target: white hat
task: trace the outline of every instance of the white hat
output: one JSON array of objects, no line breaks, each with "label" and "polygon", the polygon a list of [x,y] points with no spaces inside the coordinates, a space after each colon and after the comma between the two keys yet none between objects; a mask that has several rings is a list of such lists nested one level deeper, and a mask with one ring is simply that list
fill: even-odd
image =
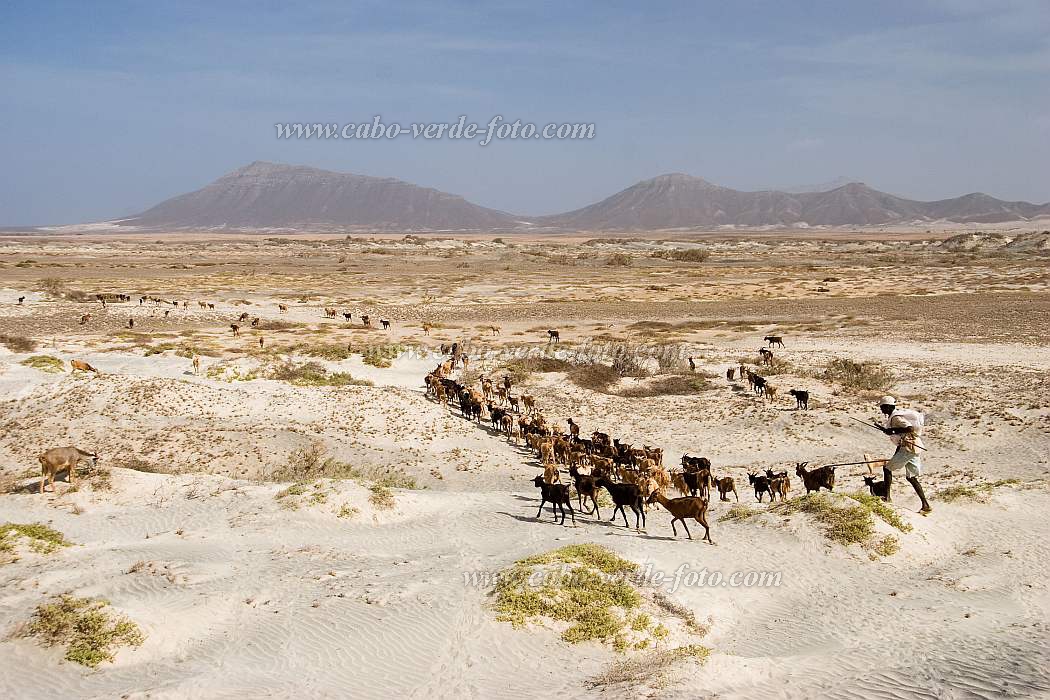
[{"label": "white hat", "polygon": [[880,406],[888,405],[889,406],[895,406],[896,402],[895,397],[887,395],[880,398]]}]

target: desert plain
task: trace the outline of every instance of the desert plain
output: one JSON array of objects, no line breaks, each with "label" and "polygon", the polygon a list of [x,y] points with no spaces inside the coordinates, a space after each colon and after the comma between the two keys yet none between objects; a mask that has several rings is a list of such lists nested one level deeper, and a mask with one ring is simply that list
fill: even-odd
[{"label": "desert plain", "polygon": [[[1050,397],[1050,233],[1034,229],[989,232],[900,230],[612,236],[127,233],[0,235],[0,526],[41,524],[63,539],[53,547],[20,529],[0,529],[0,697],[583,697],[754,698],[1039,697],[1050,693]],[[540,459],[526,446],[425,396],[424,376],[447,358],[452,342],[471,360],[452,374],[476,387],[481,377],[512,378],[512,395],[530,394],[549,423],[663,449],[665,468],[677,470],[682,454],[708,457],[716,477],[732,476],[740,501],[709,498],[710,545],[692,520],[690,541],[659,504],[648,505],[645,528],[584,511],[563,526],[539,508]],[[630,579],[629,601],[585,639],[574,638],[568,621],[520,611],[498,589],[499,573],[604,551],[665,581]],[[839,466],[834,492],[809,498],[794,468],[889,457],[889,439],[851,419],[874,420],[883,393],[926,414],[925,489],[934,511],[924,518],[910,485],[898,478],[888,507],[864,498],[867,466]],[[62,596],[103,600],[141,633],[94,667],[71,660],[63,644],[38,635],[39,609]],[[99,454],[98,462],[41,494],[39,453],[66,444]],[[784,502],[756,501],[748,473],[789,470],[792,489]],[[775,574],[775,585],[704,585],[679,572],[701,572]],[[743,364],[763,374],[778,394],[762,397],[726,370]],[[784,337],[771,366],[763,366],[758,351],[770,334]],[[789,389],[809,391],[809,409],[799,411]],[[70,360],[87,361],[97,372],[71,372]],[[100,304],[97,294],[126,294],[130,300]]]}]

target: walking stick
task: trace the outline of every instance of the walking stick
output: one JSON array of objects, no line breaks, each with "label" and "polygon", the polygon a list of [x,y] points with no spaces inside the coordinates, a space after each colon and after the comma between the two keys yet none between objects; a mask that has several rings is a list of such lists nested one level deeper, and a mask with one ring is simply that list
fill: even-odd
[{"label": "walking stick", "polygon": [[[868,422],[863,420],[857,419],[851,416],[846,416],[850,419],[874,429],[881,432],[884,430],[873,423]],[[926,451],[926,448],[915,444],[914,447],[921,450]]]}]

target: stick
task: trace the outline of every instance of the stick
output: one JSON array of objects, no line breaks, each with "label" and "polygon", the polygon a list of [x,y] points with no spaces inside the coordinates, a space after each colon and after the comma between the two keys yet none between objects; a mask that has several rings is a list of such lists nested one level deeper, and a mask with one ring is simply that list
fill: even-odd
[{"label": "stick", "polygon": [[882,460],[877,460],[865,461],[850,463],[845,463],[824,465],[822,466],[829,467],[857,466],[862,465],[875,464],[885,462],[889,459],[884,459]]},{"label": "stick", "polygon": [[[874,429],[882,432],[882,428],[874,424],[863,420],[857,419],[851,416],[846,416],[850,419]],[[915,444],[914,447],[921,450],[926,451],[926,448]]]}]

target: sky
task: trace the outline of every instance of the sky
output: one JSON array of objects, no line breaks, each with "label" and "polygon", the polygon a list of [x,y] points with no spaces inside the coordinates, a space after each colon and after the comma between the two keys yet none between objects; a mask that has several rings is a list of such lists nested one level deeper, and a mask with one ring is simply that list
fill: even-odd
[{"label": "sky", "polygon": [[[76,223],[128,216],[258,159],[399,179],[465,196],[478,204],[520,214],[549,214],[585,206],[640,180],[671,172],[687,172],[728,187],[749,190],[822,183],[846,176],[902,196],[931,200],[980,191],[1005,199],[1050,202],[1050,0],[765,0],[518,2],[352,2],[64,2],[0,0],[0,226]],[[460,115],[484,125],[495,115],[535,123],[594,123],[593,140],[428,141],[403,137],[391,140],[277,140],[277,122],[360,123],[377,115],[386,123],[454,122]]]}]

